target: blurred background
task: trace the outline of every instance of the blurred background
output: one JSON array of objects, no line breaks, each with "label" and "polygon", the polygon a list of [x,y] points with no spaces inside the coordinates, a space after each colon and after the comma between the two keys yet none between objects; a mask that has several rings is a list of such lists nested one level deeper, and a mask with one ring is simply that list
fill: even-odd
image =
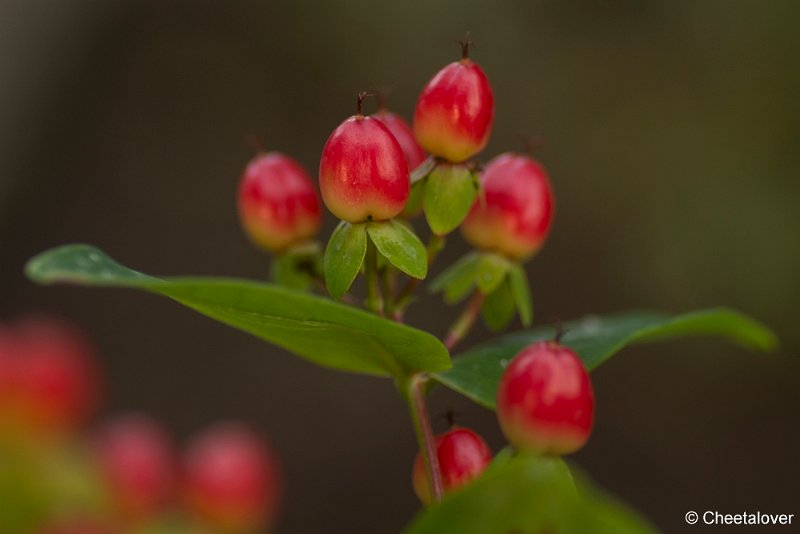
[{"label": "blurred background", "polygon": [[[551,172],[558,203],[554,231],[542,252],[528,266],[539,323],[638,307],[677,311],[724,304],[749,312],[777,330],[783,344],[779,355],[752,354],[712,339],[631,348],[594,373],[599,410],[594,438],[574,459],[604,487],[633,504],[667,532],[681,531],[686,511],[800,513],[800,426],[800,330],[796,326],[800,288],[800,150],[799,3],[792,1],[454,1],[421,3],[245,1],[86,1],[0,0],[0,319],[43,310],[69,318],[93,337],[103,357],[108,411],[137,409],[156,415],[181,437],[212,421],[233,417],[248,420],[269,436],[286,474],[286,496],[278,532],[397,532],[418,508],[409,480],[415,444],[405,408],[388,381],[326,371],[164,300],[134,292],[34,286],[21,274],[25,260],[45,248],[69,242],[91,242],[131,267],[155,274],[202,274],[265,278],[269,258],[252,247],[238,226],[234,199],[238,178],[251,153],[242,140],[249,133],[262,133],[270,147],[294,155],[315,176],[322,145],[333,128],[353,111],[355,92],[375,85],[392,87],[391,108],[409,118],[419,90],[439,68],[458,57],[457,38],[472,29],[475,60],[484,67],[495,91],[496,119],[493,137],[481,159],[522,146],[520,133],[542,136],[546,145],[537,155]],[[498,449],[503,443],[493,414],[439,389],[431,399],[434,414],[452,407]],[[442,333],[451,319],[429,296],[409,311],[409,322]],[[459,237],[452,238],[444,258],[453,261],[467,249]],[[473,344],[489,337],[480,326],[467,341]]]}]

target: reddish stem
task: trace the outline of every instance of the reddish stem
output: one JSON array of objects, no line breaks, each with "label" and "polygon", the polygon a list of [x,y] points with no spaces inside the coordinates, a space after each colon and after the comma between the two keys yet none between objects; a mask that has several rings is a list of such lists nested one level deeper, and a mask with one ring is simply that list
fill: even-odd
[{"label": "reddish stem", "polygon": [[479,314],[486,297],[484,293],[476,291],[467,303],[466,307],[462,313],[451,327],[444,341],[445,347],[450,351],[468,334]]},{"label": "reddish stem", "polygon": [[407,392],[412,421],[425,467],[428,481],[434,502],[440,502],[443,495],[443,487],[435,440],[425,400],[425,385],[428,379],[423,375],[415,375],[409,379]]},{"label": "reddish stem", "polygon": [[356,117],[360,118],[364,118],[363,109],[363,104],[364,100],[368,97],[375,96],[374,93],[369,92],[365,91],[360,91],[357,96],[357,110]]}]

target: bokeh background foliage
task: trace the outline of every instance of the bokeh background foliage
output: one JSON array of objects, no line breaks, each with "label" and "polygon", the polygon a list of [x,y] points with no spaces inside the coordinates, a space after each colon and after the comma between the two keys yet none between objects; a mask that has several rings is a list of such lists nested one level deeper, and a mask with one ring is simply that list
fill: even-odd
[{"label": "bokeh background foliage", "polygon": [[[248,417],[267,429],[287,471],[287,496],[281,531],[325,531],[333,517],[341,532],[397,531],[417,508],[408,480],[415,442],[403,406],[384,382],[321,370],[171,304],[134,293],[34,287],[21,273],[25,260],[42,249],[66,242],[92,242],[133,267],[149,272],[265,277],[267,258],[250,247],[235,221],[234,188],[249,151],[241,141],[245,133],[262,132],[271,147],[294,154],[313,174],[326,136],[352,110],[355,91],[377,85],[393,87],[392,106],[408,117],[420,87],[442,65],[458,56],[454,39],[470,28],[478,47],[473,54],[492,80],[497,102],[497,127],[485,156],[520,146],[519,131],[546,138],[539,156],[552,173],[558,203],[554,231],[546,247],[529,266],[538,322],[647,306],[676,312],[724,303],[752,314],[777,329],[783,343],[781,358],[753,354],[712,340],[633,348],[595,373],[599,421],[590,445],[574,458],[597,482],[634,504],[666,531],[680,530],[687,510],[792,512],[800,486],[800,432],[794,423],[800,410],[800,364],[792,358],[800,344],[795,316],[800,288],[799,195],[800,72],[798,68],[800,7],[795,1],[507,2],[447,1],[415,5],[365,2],[205,2],[0,0],[0,313],[5,318],[27,310],[48,310],[72,317],[95,337],[105,354],[111,410],[138,408],[156,413],[182,433],[210,421],[233,416]],[[492,414],[442,389],[432,397],[433,411],[454,407],[497,446],[502,442]],[[441,334],[447,323],[432,297],[411,309],[409,322]],[[451,261],[465,251],[455,238],[445,254]],[[480,328],[468,341],[487,338]]]}]

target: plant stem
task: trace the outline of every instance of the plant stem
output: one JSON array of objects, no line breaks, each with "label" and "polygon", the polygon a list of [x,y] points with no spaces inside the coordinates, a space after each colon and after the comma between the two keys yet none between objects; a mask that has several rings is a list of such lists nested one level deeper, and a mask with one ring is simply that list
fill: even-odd
[{"label": "plant stem", "polygon": [[461,314],[453,324],[448,332],[444,342],[445,346],[448,350],[452,350],[469,332],[477,317],[485,300],[486,295],[480,291],[476,291],[469,300],[466,306]]},{"label": "plant stem", "polygon": [[441,501],[443,493],[443,487],[435,441],[425,400],[425,386],[428,379],[426,375],[418,374],[411,377],[407,385],[407,396],[411,417],[420,451],[423,461],[432,498],[435,503]]},{"label": "plant stem", "polygon": [[[415,278],[410,278],[402,290],[395,299],[395,311],[393,317],[397,322],[403,322],[404,311],[408,304],[408,299],[412,296],[414,291],[421,281]],[[427,252],[427,262],[430,267],[446,244],[446,237],[432,234],[429,240],[426,248]]]},{"label": "plant stem", "polygon": [[365,262],[365,273],[367,288],[367,298],[366,303],[367,309],[377,314],[382,315],[383,311],[383,306],[378,277],[377,258],[377,251],[375,245],[370,241],[368,241]]},{"label": "plant stem", "polygon": [[387,264],[380,272],[380,278],[382,294],[386,296],[383,300],[383,312],[386,317],[393,317],[394,305],[394,301],[391,296],[394,294],[395,271]]}]

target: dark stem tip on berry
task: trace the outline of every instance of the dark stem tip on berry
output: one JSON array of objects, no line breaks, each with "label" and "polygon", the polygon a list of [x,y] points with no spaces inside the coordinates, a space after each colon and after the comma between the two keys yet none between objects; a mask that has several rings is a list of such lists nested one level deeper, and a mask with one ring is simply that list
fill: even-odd
[{"label": "dark stem tip on berry", "polygon": [[467,166],[470,171],[474,173],[480,173],[484,171],[485,165],[483,162],[477,160],[473,160],[469,162],[468,161]]},{"label": "dark stem tip on berry", "polygon": [[465,32],[463,40],[457,40],[457,43],[461,46],[461,50],[462,54],[461,59],[463,61],[469,60],[469,50],[471,46],[474,47],[476,46],[474,42],[470,40],[470,32],[469,30]]},{"label": "dark stem tip on berry", "polygon": [[256,155],[260,155],[267,152],[265,138],[261,135],[252,133],[245,136],[245,143],[254,151]]},{"label": "dark stem tip on berry", "polygon": [[360,91],[357,96],[357,112],[356,116],[359,118],[363,118],[363,104],[364,100],[368,97],[375,96],[375,92],[364,91]]},{"label": "dark stem tip on berry", "polygon": [[447,423],[448,429],[451,429],[456,426],[456,421],[461,415],[460,413],[452,409],[447,409],[445,412],[437,417],[437,420],[445,420]]},{"label": "dark stem tip on berry", "polygon": [[555,317],[551,320],[554,324],[555,331],[554,336],[551,341],[559,345],[564,336],[568,331],[564,326],[560,318]]}]

